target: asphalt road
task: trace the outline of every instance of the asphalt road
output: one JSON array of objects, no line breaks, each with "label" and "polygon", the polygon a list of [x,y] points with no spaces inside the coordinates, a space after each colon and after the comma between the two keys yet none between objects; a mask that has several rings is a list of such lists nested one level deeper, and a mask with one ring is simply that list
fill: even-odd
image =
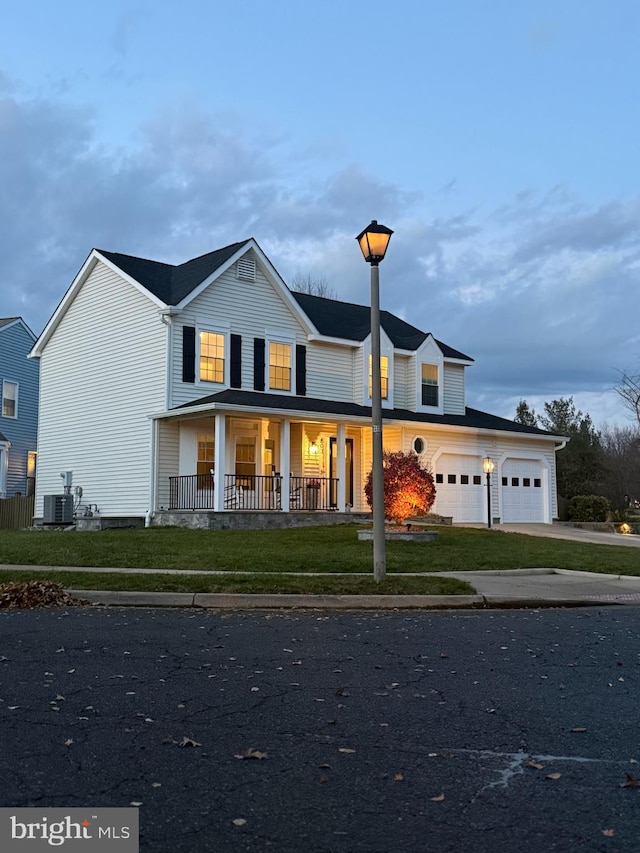
[{"label": "asphalt road", "polygon": [[358,853],[444,851],[487,853],[519,851],[636,851],[640,845],[640,789],[632,784],[640,774],[640,610],[631,607],[571,610],[428,612],[235,612],[83,608],[67,610],[0,612],[0,806],[140,806],[141,852],[156,853],[251,851]]}]

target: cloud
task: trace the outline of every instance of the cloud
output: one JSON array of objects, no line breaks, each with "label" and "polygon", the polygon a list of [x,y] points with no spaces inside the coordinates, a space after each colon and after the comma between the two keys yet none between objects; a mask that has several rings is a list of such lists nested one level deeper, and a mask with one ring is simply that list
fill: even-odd
[{"label": "cloud", "polygon": [[636,321],[640,288],[640,198],[617,198],[593,207],[562,185],[543,191],[525,189],[491,210],[467,209],[442,217],[434,200],[365,171],[358,163],[335,163],[323,156],[312,163],[309,146],[302,156],[285,135],[255,135],[243,127],[242,117],[205,114],[191,104],[167,106],[139,125],[135,145],[120,149],[99,144],[93,111],[54,100],[21,98],[0,79],[0,256],[4,315],[22,314],[36,332],[41,329],[93,246],[176,263],[247,236],[255,236],[286,280],[296,274],[322,276],[343,300],[367,303],[370,276],[353,238],[374,217],[395,230],[381,273],[381,305],[477,360],[469,373],[468,403],[501,413],[498,400],[591,394],[592,401],[615,385],[615,370],[637,364],[640,347]]}]

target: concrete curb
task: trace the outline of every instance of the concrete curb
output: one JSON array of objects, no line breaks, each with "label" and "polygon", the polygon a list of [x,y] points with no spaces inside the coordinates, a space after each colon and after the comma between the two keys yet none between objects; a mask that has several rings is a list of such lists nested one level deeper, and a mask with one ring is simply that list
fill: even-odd
[{"label": "concrete curb", "polygon": [[556,599],[499,595],[424,595],[308,595],[286,594],[171,593],[129,592],[68,589],[69,594],[95,605],[121,607],[167,607],[180,608],[197,607],[203,609],[272,609],[384,610],[397,610],[401,609],[424,610],[482,609],[577,607],[614,605],[623,603],[615,600],[600,601],[569,597]]},{"label": "concrete curb", "polygon": [[480,595],[347,595],[205,593],[175,593],[129,592],[68,589],[69,594],[94,604],[113,606],[192,607],[207,609],[253,609],[260,608],[275,609],[279,608],[362,609],[442,609],[484,607],[485,599]]}]

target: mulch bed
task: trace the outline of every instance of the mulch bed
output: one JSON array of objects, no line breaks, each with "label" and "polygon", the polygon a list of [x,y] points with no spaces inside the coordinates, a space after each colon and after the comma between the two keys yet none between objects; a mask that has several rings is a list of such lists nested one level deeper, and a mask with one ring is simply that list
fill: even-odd
[{"label": "mulch bed", "polygon": [[45,580],[31,580],[24,582],[16,582],[0,584],[0,609],[23,609],[78,606],[89,604],[87,602],[69,595],[59,584]]}]

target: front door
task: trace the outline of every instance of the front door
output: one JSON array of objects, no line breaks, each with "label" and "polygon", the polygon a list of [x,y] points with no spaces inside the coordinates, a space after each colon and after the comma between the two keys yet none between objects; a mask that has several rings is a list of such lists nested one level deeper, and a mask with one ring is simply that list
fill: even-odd
[{"label": "front door", "polygon": [[[353,438],[347,438],[345,441],[345,472],[346,476],[345,491],[345,503],[353,507]],[[333,508],[337,506],[337,437],[330,437],[329,475],[331,479],[331,485],[330,504]]]}]

